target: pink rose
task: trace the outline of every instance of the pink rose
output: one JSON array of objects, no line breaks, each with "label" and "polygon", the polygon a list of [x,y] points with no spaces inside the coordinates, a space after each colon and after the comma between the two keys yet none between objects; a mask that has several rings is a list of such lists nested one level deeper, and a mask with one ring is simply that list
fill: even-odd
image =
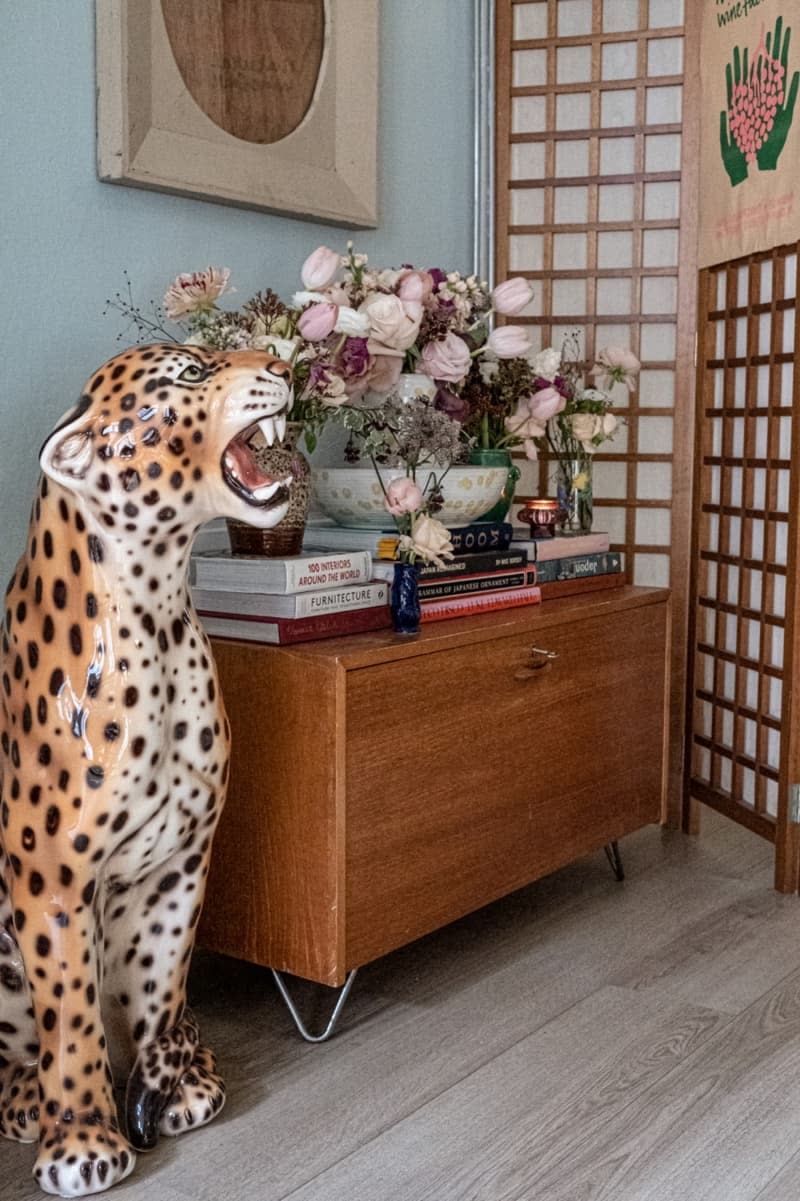
[{"label": "pink rose", "polygon": [[517,315],[530,303],[534,294],[533,289],[527,280],[520,277],[515,277],[498,285],[492,293],[492,300],[495,311],[503,315]]},{"label": "pink rose", "polygon": [[495,354],[498,359],[510,359],[527,355],[532,350],[532,342],[528,332],[523,326],[508,325],[496,328],[490,333],[486,344],[487,348]]},{"label": "pink rose", "polygon": [[429,343],[423,348],[419,370],[436,380],[458,384],[465,378],[469,370],[471,362],[470,352],[464,340],[450,330],[443,340]]},{"label": "pink rose", "polygon": [[553,387],[545,387],[528,397],[527,405],[530,416],[540,423],[544,424],[552,417],[564,410],[567,400]]},{"label": "pink rose", "polygon": [[320,302],[311,305],[303,311],[298,321],[298,332],[308,341],[320,341],[328,337],[333,330],[337,320],[339,309],[334,303]]},{"label": "pink rose", "polygon": [[418,301],[424,303],[433,295],[433,279],[427,271],[411,270],[401,276],[397,288],[397,294],[403,301]]},{"label": "pink rose", "polygon": [[416,483],[408,477],[401,477],[393,480],[387,485],[384,501],[385,507],[392,516],[397,517],[414,512],[421,506],[423,499],[422,491]]},{"label": "pink rose", "polygon": [[331,282],[338,269],[340,260],[336,252],[324,246],[320,246],[306,258],[301,269],[301,276],[304,287],[308,290],[318,290]]}]

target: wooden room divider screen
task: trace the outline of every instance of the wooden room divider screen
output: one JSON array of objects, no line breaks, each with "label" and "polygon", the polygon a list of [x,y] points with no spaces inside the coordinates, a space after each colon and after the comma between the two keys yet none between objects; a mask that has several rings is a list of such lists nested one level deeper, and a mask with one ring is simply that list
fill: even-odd
[{"label": "wooden room divider screen", "polygon": [[[596,526],[609,530],[613,547],[625,552],[627,576],[634,583],[673,587],[673,657],[668,822],[679,826],[681,817],[692,461],[696,271],[697,70],[685,70],[685,54],[697,55],[697,12],[684,10],[683,0],[495,0],[495,277],[521,273],[533,282],[537,295],[523,319],[530,325],[537,348],[560,343],[572,330],[579,332],[587,361],[606,343],[630,345],[642,362],[639,391],[631,399],[621,387],[613,398],[625,426],[594,460]],[[522,492],[548,491],[548,471],[525,467]]]},{"label": "wooden room divider screen", "polygon": [[705,270],[700,274],[697,439],[690,660],[691,698],[687,727],[689,797],[698,799],[776,843],[775,886],[782,891],[797,891],[800,811],[800,647],[795,640],[800,602],[797,578],[800,525],[800,421],[794,419],[793,404],[800,365],[800,324],[797,320],[798,245],[791,245]]}]

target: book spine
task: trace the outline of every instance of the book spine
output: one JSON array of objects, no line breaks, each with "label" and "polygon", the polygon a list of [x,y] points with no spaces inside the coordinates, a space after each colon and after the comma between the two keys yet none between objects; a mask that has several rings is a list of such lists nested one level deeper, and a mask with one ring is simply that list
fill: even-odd
[{"label": "book spine", "polygon": [[286,579],[286,593],[307,592],[361,583],[370,579],[371,560],[367,551],[351,552],[343,552],[334,558],[318,556],[285,559]]},{"label": "book spine", "polygon": [[279,595],[285,595],[369,582],[371,575],[371,557],[368,551],[359,550],[271,559],[250,559],[231,557],[194,557],[194,582],[198,587],[213,590],[248,591]]},{"label": "book spine", "polygon": [[487,522],[485,523],[474,523],[468,526],[452,528],[449,531],[454,553],[459,554],[464,554],[482,551],[496,551],[505,550],[509,547],[513,533],[513,526],[507,522]]},{"label": "book spine", "polygon": [[537,581],[536,567],[526,567],[516,570],[495,572],[443,580],[421,579],[419,585],[420,601],[465,595],[470,595],[533,586]]},{"label": "book spine", "polygon": [[538,603],[542,600],[540,589],[537,586],[484,594],[476,596],[464,596],[436,601],[421,602],[421,622],[450,619],[459,616],[466,616]]},{"label": "book spine", "polygon": [[439,567],[434,564],[426,564],[420,567],[420,580],[432,578],[444,579],[523,566],[527,563],[526,551],[509,549],[505,551],[496,551],[476,552],[459,556]]},{"label": "book spine", "polygon": [[264,643],[287,644],[389,628],[391,624],[391,612],[388,605],[373,608],[330,613],[308,618],[288,619],[261,618],[246,614],[232,615],[203,615],[202,620],[207,632],[212,637]]},{"label": "book spine", "polygon": [[387,604],[389,600],[389,584],[384,581],[374,581],[349,588],[340,588],[312,591],[296,594],[294,598],[294,618],[313,617],[321,614],[374,607]]},{"label": "book spine", "polygon": [[622,571],[620,552],[597,552],[584,555],[579,555],[537,562],[537,580],[540,584],[559,580],[574,579],[603,574],[616,573]]},{"label": "book spine", "polygon": [[607,589],[623,586],[625,582],[624,572],[616,572],[593,576],[553,581],[540,585],[543,601],[584,593],[591,591]]}]

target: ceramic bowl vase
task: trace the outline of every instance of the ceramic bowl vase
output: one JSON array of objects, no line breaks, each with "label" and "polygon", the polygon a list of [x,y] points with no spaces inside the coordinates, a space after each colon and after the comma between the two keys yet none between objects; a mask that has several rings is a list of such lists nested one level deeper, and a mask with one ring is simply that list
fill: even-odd
[{"label": "ceramic bowl vase", "polygon": [[[392,527],[392,519],[385,508],[383,491],[373,469],[366,470],[362,467],[315,468],[312,477],[312,488],[315,501],[324,514],[341,526],[383,529]],[[444,506],[435,516],[448,527],[463,526],[482,519],[500,499],[508,477],[508,467],[486,467],[479,465],[455,465],[449,469],[442,482]],[[406,476],[403,468],[380,468],[384,488],[392,480]],[[424,487],[427,472],[423,470],[418,475],[418,483]]]}]

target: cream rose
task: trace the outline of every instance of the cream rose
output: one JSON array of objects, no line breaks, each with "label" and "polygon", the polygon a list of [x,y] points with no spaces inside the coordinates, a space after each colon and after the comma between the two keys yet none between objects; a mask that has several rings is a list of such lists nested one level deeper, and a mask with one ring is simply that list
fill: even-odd
[{"label": "cream rose", "polygon": [[402,356],[415,340],[419,331],[422,314],[422,306],[414,302],[404,302],[394,295],[374,294],[363,300],[359,311],[365,314],[369,320],[368,347],[371,353]]},{"label": "cream rose", "polygon": [[452,559],[454,555],[450,534],[446,527],[438,520],[423,514],[414,519],[410,536],[404,535],[400,540],[400,553],[407,553],[412,557],[417,557],[440,566],[444,566],[444,560]]}]

